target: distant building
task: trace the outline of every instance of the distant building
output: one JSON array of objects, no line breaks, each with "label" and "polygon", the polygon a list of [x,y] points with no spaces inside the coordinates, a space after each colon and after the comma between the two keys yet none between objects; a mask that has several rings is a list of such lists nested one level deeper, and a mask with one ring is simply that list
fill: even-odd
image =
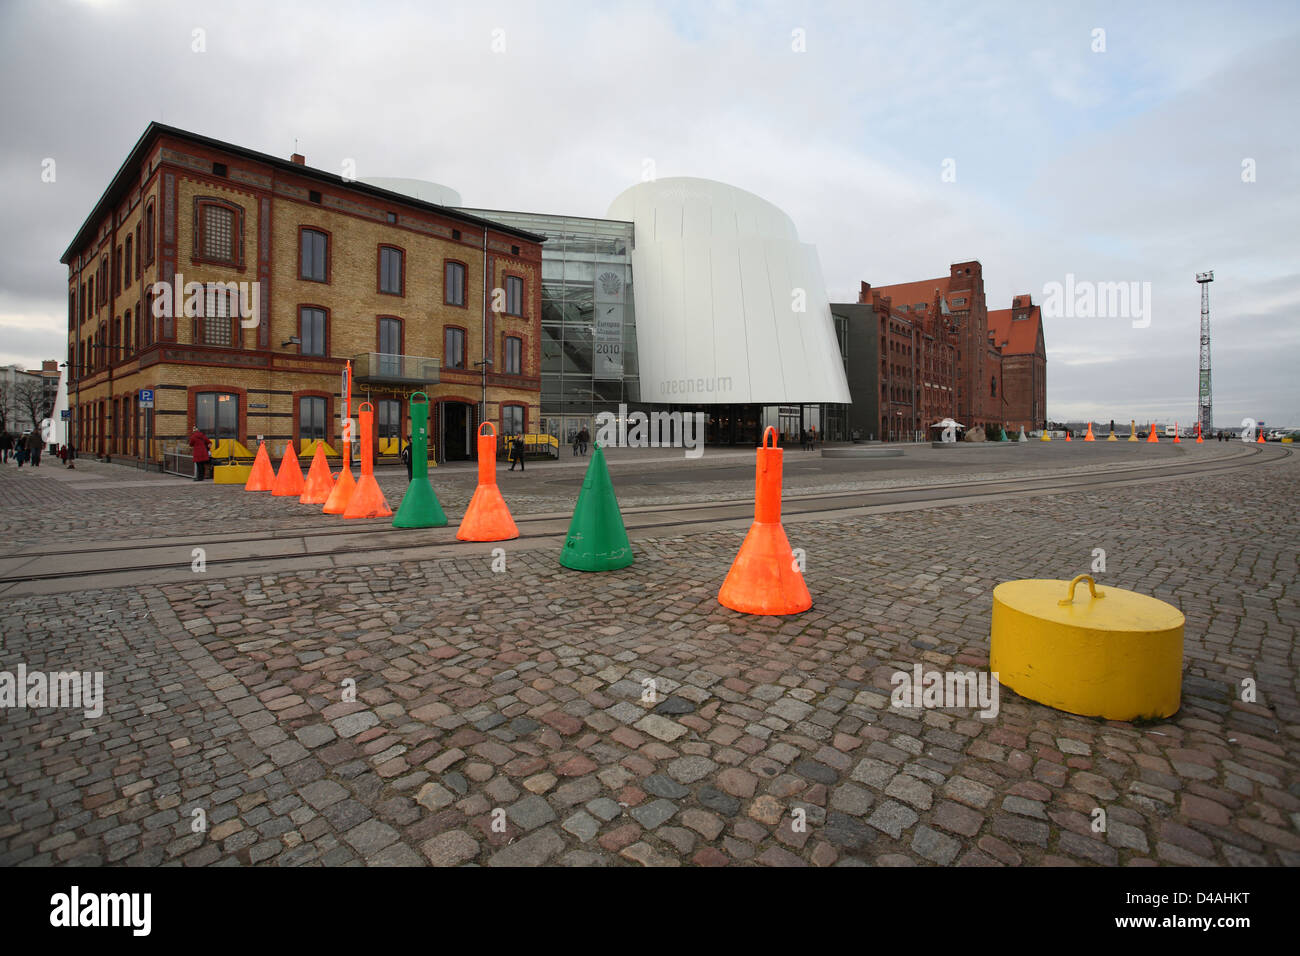
[{"label": "distant building", "polygon": [[[48,413],[48,409],[53,407],[53,402],[45,403],[45,383],[41,373],[24,371],[19,365],[0,367],[0,410],[3,414],[3,429],[11,433],[19,433],[31,430]],[[58,382],[56,365],[55,378],[55,392]]]},{"label": "distant building", "polygon": [[863,282],[858,304],[832,304],[837,323],[844,323],[845,362],[852,402],[849,412],[849,430],[860,439],[891,441],[915,441],[929,438],[929,426],[940,419],[956,415],[956,335],[942,313],[898,309],[891,298]]},{"label": "distant building", "polygon": [[1011,309],[989,311],[988,318],[991,339],[1001,353],[1002,387],[1005,420],[1014,430],[1023,424],[1027,430],[1044,427],[1046,420],[1046,356],[1040,306],[1033,304],[1030,294],[1014,296]]},{"label": "distant building", "polygon": [[[1039,307],[1032,304],[1029,295],[1015,297],[1012,309],[988,312],[980,261],[952,263],[949,276],[879,287],[862,282],[857,305],[834,305],[831,310],[850,326],[846,365],[855,407],[850,411],[851,428],[864,438],[872,436],[886,440],[923,440],[930,437],[929,426],[949,415],[968,428],[998,426],[1013,432],[1043,427],[1046,415],[1046,358]],[[877,332],[874,342],[862,340],[869,323]]]}]

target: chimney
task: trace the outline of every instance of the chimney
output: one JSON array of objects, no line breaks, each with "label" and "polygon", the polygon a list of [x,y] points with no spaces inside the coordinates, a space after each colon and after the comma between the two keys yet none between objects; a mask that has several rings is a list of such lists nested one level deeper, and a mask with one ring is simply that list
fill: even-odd
[{"label": "chimney", "polygon": [[291,155],[291,162],[298,165],[305,165],[305,155],[296,152]]}]

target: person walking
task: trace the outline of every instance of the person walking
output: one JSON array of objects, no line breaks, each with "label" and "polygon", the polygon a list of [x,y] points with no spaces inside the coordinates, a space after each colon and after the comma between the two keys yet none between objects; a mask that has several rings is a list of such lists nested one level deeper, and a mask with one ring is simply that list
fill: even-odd
[{"label": "person walking", "polygon": [[401,460],[405,466],[409,483],[413,478],[412,447],[412,441],[409,433],[406,438],[400,454]]},{"label": "person walking", "polygon": [[574,432],[571,437],[573,453],[575,457],[579,455],[580,439],[581,432]]},{"label": "person walking", "polygon": [[7,464],[13,451],[14,443],[12,436],[6,431],[0,434],[0,460]]},{"label": "person walking", "polygon": [[27,445],[32,467],[39,467],[42,448],[43,444],[39,428],[34,428],[27,438]]},{"label": "person walking", "polygon": [[590,440],[590,435],[585,425],[579,433],[578,437],[580,448],[580,453],[583,457],[587,455],[588,448],[588,444]]},{"label": "person walking", "polygon": [[211,443],[207,436],[196,425],[188,440],[192,450],[192,456],[195,468],[194,481],[203,481],[208,468],[210,460],[210,447]]},{"label": "person walking", "polygon": [[517,434],[511,439],[510,454],[511,466],[509,470],[514,471],[516,462],[519,465],[521,472],[526,470],[524,456],[524,441],[523,436]]},{"label": "person walking", "polygon": [[19,435],[15,440],[15,446],[14,457],[19,469],[27,461],[27,443],[24,435]]}]

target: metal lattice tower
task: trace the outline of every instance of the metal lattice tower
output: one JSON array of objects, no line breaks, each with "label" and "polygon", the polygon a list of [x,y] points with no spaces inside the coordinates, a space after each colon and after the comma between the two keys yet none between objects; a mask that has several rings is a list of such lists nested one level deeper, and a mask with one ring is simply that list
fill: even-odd
[{"label": "metal lattice tower", "polygon": [[1196,274],[1196,280],[1201,286],[1201,307],[1198,418],[1203,434],[1208,437],[1213,429],[1212,391],[1211,384],[1211,348],[1208,285],[1214,280],[1213,271]]}]

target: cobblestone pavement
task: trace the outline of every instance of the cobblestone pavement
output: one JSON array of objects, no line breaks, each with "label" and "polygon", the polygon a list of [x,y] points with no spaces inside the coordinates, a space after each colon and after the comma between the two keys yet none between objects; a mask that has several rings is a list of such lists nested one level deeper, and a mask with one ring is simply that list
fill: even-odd
[{"label": "cobblestone pavement", "polygon": [[[82,460],[70,471],[47,457],[39,469],[0,466],[0,556],[29,547],[76,541],[128,540],[181,534],[196,530],[257,531],[301,529],[339,521],[321,516],[320,506],[300,505],[294,499],[247,493],[238,486],[194,482],[174,476],[144,473],[129,466]],[[1241,443],[1173,444],[1028,443],[1023,448],[1013,445],[961,446],[949,451],[909,445],[906,458],[861,462],[828,460],[813,452],[786,450],[785,493],[809,494],[895,487],[919,482],[959,486],[1012,474],[1023,477],[1065,473],[1092,474],[1153,462],[1188,462],[1243,454]],[[710,449],[699,459],[685,459],[680,451],[668,449],[612,449],[608,456],[622,507],[753,499],[753,449]],[[512,512],[521,515],[572,510],[588,460],[562,455],[557,462],[533,462],[520,474],[499,466],[497,476]],[[432,469],[429,475],[448,515],[461,516],[474,492],[477,466],[470,461]],[[376,477],[391,507],[398,507],[408,483],[402,468],[379,468]]]},{"label": "cobblestone pavement", "polygon": [[[73,710],[11,710],[0,715],[0,864],[157,864],[814,865],[1300,865],[1300,709],[1297,705],[1297,484],[1300,456],[1242,471],[1120,488],[880,515],[802,521],[787,525],[793,546],[806,548],[813,609],[793,618],[745,617],[718,606],[715,594],[743,535],[732,529],[637,540],[637,564],[620,572],[591,576],[561,569],[551,551],[507,550],[507,570],[494,574],[487,556],[224,580],[22,599],[0,622],[0,670],[103,670],[107,708],[97,719]],[[898,670],[987,668],[991,589],[1004,579],[1071,576],[1088,568],[1094,547],[1108,552],[1102,584],[1130,588],[1173,602],[1187,615],[1183,707],[1173,719],[1140,725],[1072,717],[1002,691],[999,714],[890,708],[891,675]],[[1238,687],[1247,676],[1257,682],[1258,701],[1242,703]],[[1106,833],[1090,829],[1097,807],[1107,811]]]}]

